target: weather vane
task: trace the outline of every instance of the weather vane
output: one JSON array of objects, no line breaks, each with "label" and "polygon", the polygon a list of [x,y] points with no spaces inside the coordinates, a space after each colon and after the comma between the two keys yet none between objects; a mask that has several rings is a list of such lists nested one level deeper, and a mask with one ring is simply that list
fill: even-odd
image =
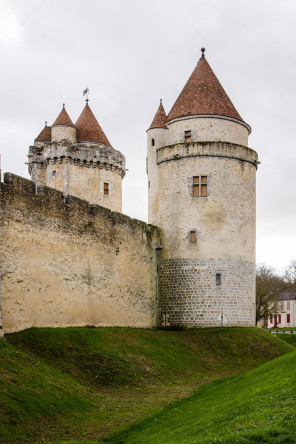
[{"label": "weather vane", "polygon": [[88,99],[89,95],[89,90],[87,86],[86,87],[86,88],[83,92],[83,96],[87,95],[86,96],[86,100],[88,103],[89,97]]}]

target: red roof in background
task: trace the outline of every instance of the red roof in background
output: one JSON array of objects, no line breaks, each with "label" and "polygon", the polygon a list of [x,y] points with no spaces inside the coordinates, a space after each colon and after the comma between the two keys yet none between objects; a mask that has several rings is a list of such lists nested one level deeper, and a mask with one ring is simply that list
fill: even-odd
[{"label": "red roof in background", "polygon": [[63,108],[59,115],[53,124],[53,126],[57,125],[61,125],[72,126],[74,127],[74,125],[63,105]]},{"label": "red roof in background", "polygon": [[45,126],[38,136],[35,140],[38,141],[51,141],[51,126],[49,126],[45,125]]},{"label": "red roof in background", "polygon": [[163,128],[167,129],[168,128],[166,124],[167,117],[163,106],[161,101],[157,111],[151,124],[149,128],[149,129],[156,128]]},{"label": "red roof in background", "polygon": [[77,140],[80,142],[92,142],[101,143],[106,145],[111,146],[111,145],[104,132],[100,126],[89,106],[87,101],[86,105],[78,119],[76,123],[77,131]]},{"label": "red roof in background", "polygon": [[205,58],[203,54],[172,108],[167,117],[167,122],[174,119],[190,115],[210,115],[210,114],[234,118],[244,122],[227,95],[219,81]]}]

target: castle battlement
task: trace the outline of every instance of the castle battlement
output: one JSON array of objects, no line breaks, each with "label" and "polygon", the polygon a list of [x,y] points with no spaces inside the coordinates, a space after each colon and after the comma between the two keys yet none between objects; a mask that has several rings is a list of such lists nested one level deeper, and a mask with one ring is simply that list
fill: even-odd
[{"label": "castle battlement", "polygon": [[45,126],[34,142],[34,145],[29,147],[28,160],[29,173],[37,187],[44,185],[58,189],[66,195],[73,195],[87,200],[91,203],[104,206],[114,211],[122,211],[122,181],[126,172],[124,155],[113,148],[90,108],[87,100],[86,105],[77,121],[74,125],[67,112],[64,105],[62,110],[52,126]]},{"label": "castle battlement", "polygon": [[95,168],[99,168],[114,171],[124,178],[126,169],[125,168],[125,157],[120,151],[116,150],[112,147],[101,144],[88,143],[82,144],[73,144],[66,140],[64,140],[58,143],[54,142],[38,143],[38,145],[30,146],[28,157],[28,163],[29,173],[31,174],[35,164],[38,168],[46,168],[50,164],[52,165],[58,163],[68,163],[76,165]]}]

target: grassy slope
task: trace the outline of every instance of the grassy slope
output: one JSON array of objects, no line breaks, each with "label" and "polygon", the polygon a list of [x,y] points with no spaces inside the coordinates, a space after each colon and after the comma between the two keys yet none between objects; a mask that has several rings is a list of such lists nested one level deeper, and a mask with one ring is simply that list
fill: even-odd
[{"label": "grassy slope", "polygon": [[71,415],[75,418],[79,418],[82,412],[87,413],[94,410],[95,400],[87,389],[59,371],[44,364],[40,361],[4,342],[0,341],[0,425],[0,442],[23,442],[30,437],[30,439],[46,434],[51,422],[54,429],[57,425],[64,428],[63,414]]},{"label": "grassy slope", "polygon": [[98,329],[69,328],[65,329],[32,329],[6,336],[8,343],[0,341],[0,442],[37,442],[43,438],[58,442],[64,439],[97,439],[101,436],[121,429],[153,413],[166,404],[189,395],[198,387],[212,381],[240,374],[282,354],[290,352],[292,347],[266,332],[253,328],[205,329],[181,331],[158,331],[121,328],[104,328]]},{"label": "grassy slope", "polygon": [[295,352],[263,365],[247,374],[230,379],[226,381],[215,382],[201,388],[191,397],[168,406],[163,411],[104,442],[133,444],[157,443],[161,444],[188,443],[256,443],[296,443],[296,413],[295,409],[296,399],[296,352]]},{"label": "grassy slope", "polygon": [[290,334],[284,333],[286,334],[277,334],[276,336],[287,343],[295,347],[296,347],[296,335],[294,334]]}]

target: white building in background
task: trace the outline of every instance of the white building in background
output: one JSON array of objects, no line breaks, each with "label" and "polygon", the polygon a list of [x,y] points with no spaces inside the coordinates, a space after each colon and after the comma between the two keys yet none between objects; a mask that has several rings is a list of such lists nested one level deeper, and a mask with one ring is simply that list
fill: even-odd
[{"label": "white building in background", "polygon": [[277,297],[278,305],[278,314],[273,316],[268,319],[268,328],[276,327],[281,328],[287,328],[296,326],[296,284],[295,283]]}]

